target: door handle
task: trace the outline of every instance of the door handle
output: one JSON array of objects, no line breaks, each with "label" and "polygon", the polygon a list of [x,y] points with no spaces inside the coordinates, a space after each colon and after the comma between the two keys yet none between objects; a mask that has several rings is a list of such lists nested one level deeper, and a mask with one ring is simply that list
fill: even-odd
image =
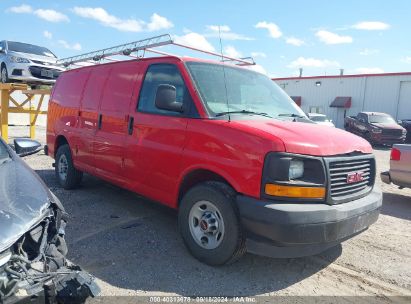
[{"label": "door handle", "polygon": [[98,119],[98,129],[100,130],[102,127],[102,114],[99,114]]},{"label": "door handle", "polygon": [[128,135],[132,135],[133,134],[134,124],[134,117],[130,116],[128,123]]}]

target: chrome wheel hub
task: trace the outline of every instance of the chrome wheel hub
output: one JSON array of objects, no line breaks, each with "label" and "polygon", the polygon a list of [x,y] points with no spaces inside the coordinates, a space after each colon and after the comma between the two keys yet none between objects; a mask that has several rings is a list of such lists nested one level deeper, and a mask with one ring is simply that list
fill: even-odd
[{"label": "chrome wheel hub", "polygon": [[220,212],[215,205],[208,201],[198,201],[192,208],[189,214],[189,225],[191,234],[196,243],[202,247],[202,248],[211,250],[217,248],[221,243],[223,239],[224,235],[224,222]]},{"label": "chrome wheel hub", "polygon": [[58,172],[60,179],[64,181],[67,179],[68,165],[67,157],[64,154],[60,156],[58,163]]}]

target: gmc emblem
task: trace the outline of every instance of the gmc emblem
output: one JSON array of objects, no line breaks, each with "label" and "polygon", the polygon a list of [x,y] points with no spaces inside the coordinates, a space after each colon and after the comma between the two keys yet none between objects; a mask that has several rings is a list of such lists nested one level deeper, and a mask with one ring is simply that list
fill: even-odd
[{"label": "gmc emblem", "polygon": [[354,172],[352,173],[348,173],[347,176],[347,184],[355,183],[360,182],[364,180],[363,173],[364,172]]}]

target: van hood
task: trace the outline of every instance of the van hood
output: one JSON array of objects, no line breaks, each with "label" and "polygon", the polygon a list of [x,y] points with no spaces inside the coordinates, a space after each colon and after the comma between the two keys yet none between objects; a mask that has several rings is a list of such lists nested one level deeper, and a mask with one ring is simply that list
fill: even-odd
[{"label": "van hood", "polygon": [[285,148],[285,152],[317,156],[330,156],[346,154],[354,152],[367,153],[372,153],[372,147],[367,141],[355,135],[337,128],[315,124],[299,122],[283,121],[269,119],[265,120],[246,120],[232,121],[233,127],[239,128],[245,130],[247,129],[254,134],[259,131],[261,135],[278,141],[279,140],[283,142]]},{"label": "van hood", "polygon": [[4,251],[17,241],[18,238],[29,230],[44,218],[48,213],[48,208],[51,202],[49,194],[42,181],[20,160],[11,160],[0,165],[0,252]]}]

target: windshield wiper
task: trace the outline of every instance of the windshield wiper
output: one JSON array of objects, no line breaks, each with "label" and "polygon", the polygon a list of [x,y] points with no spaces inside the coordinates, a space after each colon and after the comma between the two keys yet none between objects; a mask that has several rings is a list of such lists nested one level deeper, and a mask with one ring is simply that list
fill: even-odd
[{"label": "windshield wiper", "polygon": [[221,112],[216,114],[216,117],[222,116],[230,114],[245,114],[258,115],[267,117],[271,118],[273,117],[264,112],[257,112],[245,110],[240,110],[242,111],[233,111]]},{"label": "windshield wiper", "polygon": [[285,113],[281,114],[278,114],[279,117],[287,117],[302,118],[306,118],[305,116],[293,113]]}]

